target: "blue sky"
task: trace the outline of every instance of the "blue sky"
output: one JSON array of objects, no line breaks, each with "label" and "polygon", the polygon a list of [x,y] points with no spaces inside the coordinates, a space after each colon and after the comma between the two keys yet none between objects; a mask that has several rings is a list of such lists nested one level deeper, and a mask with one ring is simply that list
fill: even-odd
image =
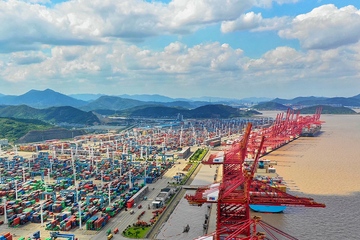
[{"label": "blue sky", "polygon": [[90,1],[78,0],[61,1],[39,0],[9,0],[0,2],[0,53],[0,94],[19,95],[33,89],[42,90],[48,88],[66,94],[87,93],[115,95],[126,94],[159,94],[171,97],[197,97],[202,96],[235,98],[258,97],[268,97],[293,98],[299,96],[351,97],[360,93],[360,30],[360,1],[264,0],[169,0],[165,1],[123,0],[94,0]]}]

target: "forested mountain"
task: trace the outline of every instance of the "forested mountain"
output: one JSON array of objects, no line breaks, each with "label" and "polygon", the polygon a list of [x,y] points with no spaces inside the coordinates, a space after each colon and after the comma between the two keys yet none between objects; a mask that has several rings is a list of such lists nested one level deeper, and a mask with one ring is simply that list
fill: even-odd
[{"label": "forested mountain", "polygon": [[31,107],[38,108],[46,108],[54,106],[66,106],[79,107],[88,103],[81,100],[75,99],[66,95],[56,92],[50,89],[43,90],[45,91],[31,90],[24,94],[17,96],[11,96],[7,95],[3,96],[0,96],[0,104],[5,105],[27,105]]},{"label": "forested mountain", "polygon": [[156,106],[140,107],[129,109],[119,112],[120,115],[132,117],[141,117],[158,118],[173,117],[179,114],[183,115],[186,118],[222,118],[243,117],[247,117],[256,114],[261,114],[255,111],[247,111],[239,110],[238,108],[234,108],[229,106],[218,104],[213,104],[209,105],[203,106],[193,109],[189,110],[188,109],[171,107]]},{"label": "forested mountain", "polygon": [[99,119],[91,112],[85,112],[73,107],[53,107],[45,109],[40,109],[32,108],[28,106],[24,105],[17,106],[9,106],[0,108],[0,117],[8,117],[20,119],[35,119],[45,121],[49,123],[56,124],[62,123],[75,124],[92,125],[100,123]]},{"label": "forested mountain", "polygon": [[285,105],[290,105],[294,106],[295,105],[299,106],[300,105],[304,106],[319,105],[323,105],[344,106],[352,106],[356,107],[360,106],[360,95],[356,95],[356,96],[345,98],[347,97],[334,97],[330,98],[320,97],[299,97],[292,99],[283,99],[277,98],[270,101]]},{"label": "forested mountain", "polygon": [[279,110],[283,111],[288,109],[289,107],[279,103],[273,102],[264,102],[266,103],[261,103],[253,106],[252,108],[258,110],[262,111],[267,110]]}]

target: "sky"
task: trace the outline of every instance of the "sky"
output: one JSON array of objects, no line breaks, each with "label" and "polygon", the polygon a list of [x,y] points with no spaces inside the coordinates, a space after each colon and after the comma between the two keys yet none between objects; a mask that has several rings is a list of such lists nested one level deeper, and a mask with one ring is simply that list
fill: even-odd
[{"label": "sky", "polygon": [[299,96],[350,97],[360,93],[360,1],[352,0],[161,0],[0,0],[0,94],[19,95],[33,89],[38,90],[50,89],[65,94],[87,93],[113,95],[130,94],[157,94],[177,98],[186,98],[203,96],[232,98],[263,97],[273,98],[277,97],[291,99]]}]

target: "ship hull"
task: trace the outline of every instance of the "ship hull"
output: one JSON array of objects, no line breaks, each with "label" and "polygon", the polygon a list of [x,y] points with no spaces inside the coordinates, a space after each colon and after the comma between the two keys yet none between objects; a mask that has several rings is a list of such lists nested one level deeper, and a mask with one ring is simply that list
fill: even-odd
[{"label": "ship hull", "polygon": [[252,210],[256,212],[273,213],[278,213],[283,212],[286,208],[286,206],[272,206],[264,205],[250,204],[251,211]]}]

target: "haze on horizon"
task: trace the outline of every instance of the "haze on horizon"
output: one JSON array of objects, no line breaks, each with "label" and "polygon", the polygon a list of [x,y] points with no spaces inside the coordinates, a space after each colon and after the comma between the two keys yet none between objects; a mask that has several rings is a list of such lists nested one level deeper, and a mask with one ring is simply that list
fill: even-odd
[{"label": "haze on horizon", "polygon": [[21,95],[32,89],[43,90],[48,88],[66,95],[84,93],[114,95],[157,94],[174,98],[188,98],[202,96],[222,97],[239,99],[248,97],[291,98],[300,96],[349,97],[359,94],[360,56],[360,1],[322,0],[315,1],[301,0],[164,0],[90,0],[8,0],[0,2],[0,58],[0,93],[8,95]]}]

